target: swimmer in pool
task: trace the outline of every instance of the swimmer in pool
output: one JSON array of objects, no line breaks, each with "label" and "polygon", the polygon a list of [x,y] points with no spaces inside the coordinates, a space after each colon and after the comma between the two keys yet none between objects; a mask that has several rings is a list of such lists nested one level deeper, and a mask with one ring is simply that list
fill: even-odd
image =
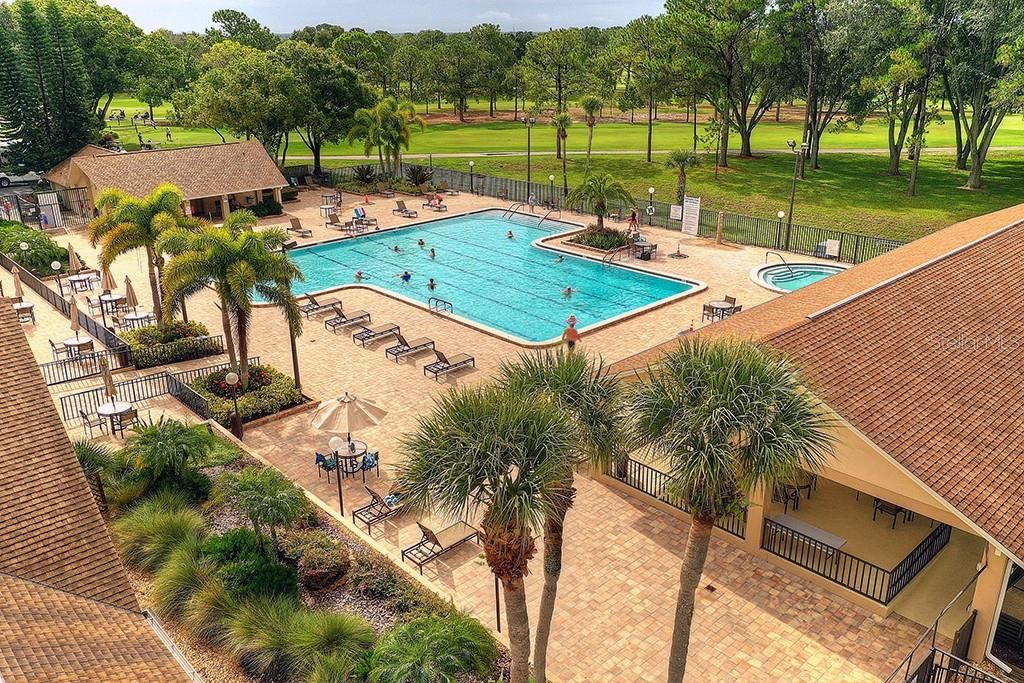
[{"label": "swimmer in pool", "polygon": [[564,261],[564,257],[563,255],[559,255],[556,259],[556,263],[561,263]]},{"label": "swimmer in pool", "polygon": [[411,281],[412,273],[409,271],[404,271],[404,272],[395,276],[400,278],[404,283],[408,283]]},{"label": "swimmer in pool", "polygon": [[361,270],[357,270],[355,274],[355,282],[359,282],[363,280],[365,276]]},{"label": "swimmer in pool", "polygon": [[512,231],[510,230],[509,230],[506,235],[507,239],[514,239],[514,235]]},{"label": "swimmer in pool", "polygon": [[429,252],[429,255],[431,259],[434,259],[436,257],[435,250],[434,248],[431,248]]},{"label": "swimmer in pool", "polygon": [[563,296],[566,298],[570,298],[576,290],[574,290],[571,286],[567,286],[562,292]]},{"label": "swimmer in pool", "polygon": [[400,253],[401,251],[400,247],[397,245],[395,245],[392,250],[396,253]]},{"label": "swimmer in pool", "polygon": [[436,283],[434,279],[430,278],[427,284],[428,289],[433,291],[436,287]]},{"label": "swimmer in pool", "polygon": [[421,238],[420,238],[417,243],[420,248],[424,248],[425,246],[425,241]]}]

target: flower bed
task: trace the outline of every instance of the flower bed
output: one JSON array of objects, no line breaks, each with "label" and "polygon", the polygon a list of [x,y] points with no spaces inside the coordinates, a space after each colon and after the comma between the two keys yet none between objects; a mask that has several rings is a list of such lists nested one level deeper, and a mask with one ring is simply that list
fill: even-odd
[{"label": "flower bed", "polygon": [[571,243],[604,251],[611,251],[628,245],[629,237],[625,232],[607,227],[599,229],[595,226],[590,226],[567,241]]},{"label": "flower bed", "polygon": [[[22,267],[39,277],[46,277],[56,274],[50,264],[55,261],[60,262],[61,266],[60,273],[67,273],[69,258],[67,249],[59,245],[47,234],[18,222],[0,220],[0,251],[8,256]],[[25,251],[20,248],[21,243],[27,244],[29,248]]]},{"label": "flower bed", "polygon": [[[239,413],[243,422],[249,421],[278,412],[301,403],[303,399],[301,393],[295,386],[293,379],[271,367],[251,365],[249,369],[249,382],[243,393],[238,394],[237,400]],[[228,426],[234,413],[234,406],[229,385],[224,381],[228,370],[221,370],[196,379],[189,386],[208,401],[210,417],[223,425]]]},{"label": "flower bed", "polygon": [[131,347],[135,364],[139,369],[215,355],[223,352],[222,341],[219,336],[211,337],[206,326],[198,322],[171,321],[155,325],[151,325],[124,331],[120,335]]}]

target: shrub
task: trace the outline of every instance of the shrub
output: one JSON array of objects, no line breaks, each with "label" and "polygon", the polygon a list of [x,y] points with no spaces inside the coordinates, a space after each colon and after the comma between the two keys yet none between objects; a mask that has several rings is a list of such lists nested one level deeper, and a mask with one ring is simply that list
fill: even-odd
[{"label": "shrub", "polygon": [[374,631],[367,621],[356,615],[323,611],[301,611],[291,620],[285,632],[285,651],[289,667],[289,672],[291,680],[308,680],[315,672],[319,678],[330,672],[328,680],[347,681],[375,641]]},{"label": "shrub", "polygon": [[282,201],[292,201],[297,199],[299,192],[297,188],[292,187],[282,188]]},{"label": "shrub", "polygon": [[269,597],[246,601],[240,605],[236,613],[227,619],[226,642],[230,650],[240,658],[244,666],[263,674],[267,674],[283,665],[287,644],[287,636],[291,622],[295,620],[301,608],[295,600],[281,597]]},{"label": "shrub", "polygon": [[132,469],[147,483],[146,490],[170,490],[179,492],[189,502],[196,503],[204,501],[209,497],[211,482],[207,476],[197,471],[198,464],[204,462],[217,440],[206,425],[188,425],[178,420],[161,417],[156,422],[142,422],[128,439],[120,455],[128,475]]},{"label": "shrub", "polygon": [[279,215],[283,212],[283,208],[281,204],[271,198],[266,198],[261,202],[257,203],[249,209],[258,217],[275,216]]},{"label": "shrub", "polygon": [[152,571],[160,568],[174,549],[186,542],[191,542],[205,537],[205,524],[199,513],[187,507],[184,499],[180,496],[165,492],[137,504],[113,524],[114,536],[127,564]]},{"label": "shrub", "polygon": [[179,616],[186,604],[203,585],[214,577],[217,565],[203,554],[203,542],[198,538],[188,538],[173,550],[155,577],[152,590],[153,605],[159,615]]},{"label": "shrub", "polygon": [[415,165],[409,167],[406,171],[405,176],[406,180],[414,186],[418,186],[422,184],[431,182],[434,174],[433,170],[427,167],[419,165]]},{"label": "shrub", "polygon": [[308,589],[314,591],[325,589],[333,585],[346,574],[351,563],[347,547],[335,541],[322,531],[316,530],[290,531],[281,537],[280,546],[284,556],[296,563],[300,582]]},{"label": "shrub", "polygon": [[226,641],[229,621],[239,608],[239,603],[225,588],[222,582],[215,575],[206,578],[192,594],[184,606],[182,618],[186,626],[202,639],[221,645]]},{"label": "shrub", "polygon": [[352,167],[352,177],[359,182],[365,185],[368,185],[374,182],[378,179],[377,169],[371,165],[365,164]]},{"label": "shrub", "polygon": [[364,552],[356,555],[348,572],[348,585],[355,591],[372,598],[383,600],[394,610],[401,613],[415,612],[425,614],[446,614],[451,612],[451,605],[436,596],[416,586],[390,561],[372,552]]},{"label": "shrub", "polygon": [[498,648],[492,636],[477,620],[467,615],[458,613],[446,616],[430,616],[414,620],[396,627],[382,640],[372,654],[370,678],[374,683],[428,683],[457,680],[460,675],[472,674],[478,677],[485,677],[493,672],[499,656]]},{"label": "shrub", "polygon": [[[208,391],[218,397],[225,398],[231,398],[233,388],[225,380],[227,374],[233,370],[224,369],[212,373],[206,376],[205,386]],[[255,391],[272,383],[272,379],[266,368],[254,365],[249,368],[247,383],[243,393]]]},{"label": "shrub", "polygon": [[[270,379],[270,383],[255,390],[239,395],[238,400],[239,413],[243,421],[248,421],[278,412],[301,402],[303,397],[291,378],[269,366],[260,366]],[[208,399],[210,416],[225,426],[229,426],[234,412],[233,401],[229,398],[221,398],[211,391],[208,384],[210,376],[197,378],[190,384],[191,388]],[[256,367],[251,365],[250,371]]]},{"label": "shrub", "polygon": [[259,538],[252,530],[244,528],[237,528],[220,535],[211,536],[205,542],[202,549],[204,555],[212,559],[219,564],[223,564],[238,561],[256,555],[266,555]]},{"label": "shrub", "polygon": [[212,488],[212,480],[205,474],[195,469],[190,469],[178,476],[163,478],[156,483],[155,488],[156,493],[167,491],[176,492],[183,496],[190,504],[200,504],[209,499]]},{"label": "shrub", "polygon": [[208,327],[198,322],[167,321],[159,324],[141,327],[123,332],[121,336],[131,347],[135,364],[140,369],[176,362],[201,358],[220,353],[222,349],[220,339],[210,338]]},{"label": "shrub", "polygon": [[84,472],[88,475],[99,474],[107,470],[112,466],[114,459],[113,451],[108,446],[82,439],[74,441],[73,446],[79,462]]},{"label": "shrub", "polygon": [[261,536],[264,528],[268,529],[276,547],[276,529],[281,526],[289,527],[307,512],[309,504],[301,489],[272,467],[252,465],[237,473],[226,473],[220,478],[216,492],[218,501],[230,503],[248,517],[257,536]]},{"label": "shrub", "polygon": [[207,540],[203,547],[203,554],[219,564],[217,575],[228,595],[239,600],[249,597],[272,595],[298,597],[297,575],[294,568],[276,562],[264,549],[259,537],[250,529],[236,529],[219,536],[215,536]]},{"label": "shrub", "polygon": [[597,249],[608,251],[626,246],[629,242],[628,236],[625,232],[610,228],[599,229],[594,226],[590,226],[580,233],[570,239],[569,242]]},{"label": "shrub", "polygon": [[[18,222],[0,220],[0,251],[14,260],[20,266],[41,278],[55,274],[50,264],[56,260],[61,263],[61,273],[68,272],[69,255],[66,249],[58,245],[48,234]],[[24,242],[29,246],[28,250],[22,250],[19,245]]]}]

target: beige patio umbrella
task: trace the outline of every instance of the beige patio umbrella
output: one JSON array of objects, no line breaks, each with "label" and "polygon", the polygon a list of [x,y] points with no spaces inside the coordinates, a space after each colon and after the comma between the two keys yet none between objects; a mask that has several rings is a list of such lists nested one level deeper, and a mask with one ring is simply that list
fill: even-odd
[{"label": "beige patio umbrella", "polygon": [[102,270],[101,285],[101,289],[104,293],[108,293],[116,289],[116,283],[108,267],[104,266]]},{"label": "beige patio umbrella", "polygon": [[104,357],[100,359],[100,367],[103,380],[104,390],[105,393],[109,399],[113,400],[116,395],[116,389],[107,359]]},{"label": "beige patio umbrella", "polygon": [[[346,393],[341,397],[323,402],[316,410],[310,424],[315,428],[330,432],[346,434],[346,439],[351,441],[351,432],[379,424],[387,412],[372,402]],[[337,467],[336,476],[340,511],[344,516],[344,502],[341,481],[341,468]]]},{"label": "beige patio umbrella", "polygon": [[72,244],[70,242],[67,247],[68,253],[68,257],[69,263],[68,270],[70,274],[76,274],[83,268],[74,249]]},{"label": "beige patio umbrella", "polygon": [[14,266],[11,271],[13,279],[13,297],[19,300],[23,298],[23,291],[20,276],[20,269],[16,266]]},{"label": "beige patio umbrella", "polygon": [[80,326],[78,307],[77,300],[73,295],[70,300],[70,307],[69,311],[70,323],[70,329],[74,332],[77,340],[79,334]]},{"label": "beige patio umbrella", "polygon": [[125,306],[133,311],[138,305],[138,300],[132,284],[129,277],[126,275],[125,282]]}]

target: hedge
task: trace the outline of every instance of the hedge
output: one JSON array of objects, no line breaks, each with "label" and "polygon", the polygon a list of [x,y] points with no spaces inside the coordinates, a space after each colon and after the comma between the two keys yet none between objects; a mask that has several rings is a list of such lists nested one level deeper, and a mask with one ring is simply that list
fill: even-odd
[{"label": "hedge", "polygon": [[135,364],[139,369],[215,355],[223,352],[222,343],[220,337],[210,337],[206,326],[198,322],[169,321],[155,325],[150,325],[125,331],[120,335],[131,347]]},{"label": "hedge", "polygon": [[593,225],[570,239],[569,242],[601,250],[608,251],[626,246],[629,242],[628,235],[622,231],[607,227],[599,229]]},{"label": "hedge", "polygon": [[[292,378],[267,365],[260,366],[269,381],[267,385],[249,389],[238,396],[237,400],[239,413],[243,422],[274,414],[302,402],[301,392],[296,388]],[[227,371],[223,370],[197,378],[189,386],[203,397],[207,399],[210,417],[225,426],[229,426],[234,412],[234,405],[231,397],[222,397],[215,393],[217,386],[222,382]]]},{"label": "hedge", "polygon": [[[56,274],[51,267],[51,262],[58,261],[61,265],[60,273],[67,273],[69,258],[67,249],[57,244],[48,234],[18,222],[0,220],[0,251],[38,277],[46,277]],[[21,242],[29,246],[27,251],[20,248]]]}]

